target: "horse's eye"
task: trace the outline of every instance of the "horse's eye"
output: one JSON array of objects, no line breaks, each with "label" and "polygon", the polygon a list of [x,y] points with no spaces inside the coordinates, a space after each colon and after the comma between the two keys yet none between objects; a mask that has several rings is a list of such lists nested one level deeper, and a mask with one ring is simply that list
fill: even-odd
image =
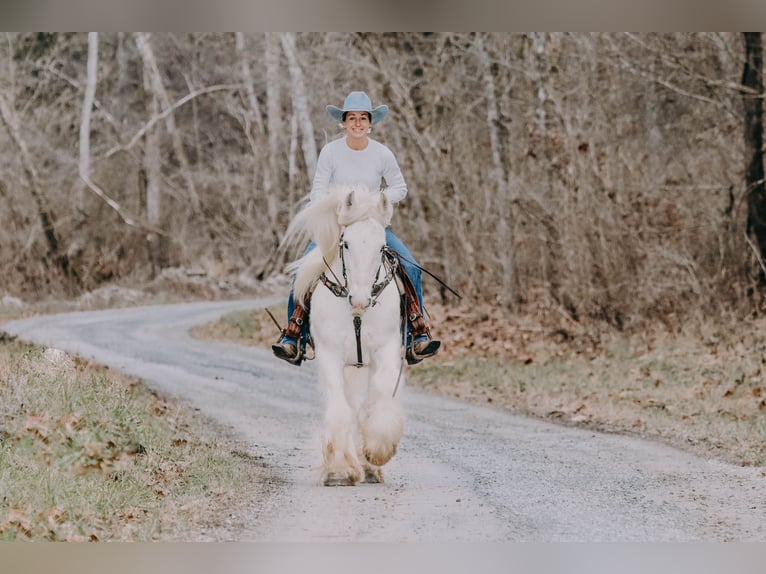
[{"label": "horse's eye", "polygon": [[342,245],[343,249],[348,250],[349,246],[347,242],[345,241],[343,241]]}]

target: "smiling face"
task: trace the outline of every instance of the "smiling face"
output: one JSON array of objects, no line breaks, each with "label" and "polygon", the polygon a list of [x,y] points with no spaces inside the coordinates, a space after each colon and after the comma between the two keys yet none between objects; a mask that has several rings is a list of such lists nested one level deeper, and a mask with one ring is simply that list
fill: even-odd
[{"label": "smiling face", "polygon": [[343,126],[346,132],[347,140],[350,146],[355,149],[361,149],[367,145],[367,138],[368,131],[371,125],[371,121],[369,112],[361,111],[349,111],[345,113],[345,118],[343,121]]}]

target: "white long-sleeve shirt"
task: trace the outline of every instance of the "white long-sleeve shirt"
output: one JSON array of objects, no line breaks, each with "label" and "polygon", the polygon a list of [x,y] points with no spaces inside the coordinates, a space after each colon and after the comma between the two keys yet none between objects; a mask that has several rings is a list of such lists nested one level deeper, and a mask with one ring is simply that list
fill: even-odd
[{"label": "white long-sleeve shirt", "polygon": [[314,201],[327,193],[328,187],[334,184],[341,185],[363,184],[371,191],[378,191],[381,186],[381,178],[384,178],[387,186],[384,192],[392,203],[400,202],[407,195],[407,188],[404,178],[393,153],[387,146],[368,137],[368,146],[363,150],[353,150],[347,145],[345,136],[327,143],[320,151],[309,200]]}]

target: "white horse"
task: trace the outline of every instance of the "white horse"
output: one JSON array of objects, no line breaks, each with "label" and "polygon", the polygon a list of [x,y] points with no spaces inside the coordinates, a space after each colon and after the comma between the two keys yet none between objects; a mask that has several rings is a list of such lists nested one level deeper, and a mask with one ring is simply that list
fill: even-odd
[{"label": "white horse", "polygon": [[360,481],[377,483],[383,480],[381,467],[393,457],[403,434],[404,414],[399,391],[403,384],[402,351],[402,330],[400,322],[400,297],[390,259],[383,253],[386,245],[385,229],[392,217],[393,207],[383,193],[370,193],[364,186],[333,188],[327,196],[309,204],[298,213],[289,226],[286,237],[288,243],[300,242],[311,236],[317,247],[289,267],[296,272],[294,294],[296,301],[302,301],[310,293],[310,331],[313,340],[321,390],[326,401],[323,447],[322,483],[327,486],[353,485]]}]

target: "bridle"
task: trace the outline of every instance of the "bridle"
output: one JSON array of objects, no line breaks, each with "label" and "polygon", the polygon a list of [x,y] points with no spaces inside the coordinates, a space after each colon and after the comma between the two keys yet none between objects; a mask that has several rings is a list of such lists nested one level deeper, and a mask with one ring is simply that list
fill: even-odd
[{"label": "bridle", "polygon": [[[376,305],[379,297],[383,291],[394,278],[399,263],[397,258],[385,244],[381,248],[381,264],[378,268],[373,285],[371,289],[371,295],[366,306],[364,308],[365,310]],[[325,272],[319,277],[322,282],[336,297],[345,298],[351,303],[348,285],[347,269],[344,255],[344,251],[347,246],[344,237],[344,233],[341,233],[340,239],[338,244],[339,250],[339,256],[341,263],[343,282],[341,282],[333,271],[327,260],[323,258],[325,265],[334,279],[329,278]],[[385,268],[385,276],[380,280],[380,272],[381,268]]]},{"label": "bridle", "polygon": [[[381,264],[378,268],[371,291],[371,295],[364,310],[373,307],[377,304],[379,296],[394,278],[399,263],[398,256],[384,244],[381,248]],[[323,255],[323,260],[333,279],[329,278],[326,273],[321,274],[320,280],[337,298],[345,298],[351,306],[351,298],[348,287],[347,269],[343,250],[348,247],[344,238],[345,229],[340,236],[338,247],[343,279],[343,284],[338,278]],[[353,320],[356,340],[357,362],[352,366],[359,367],[365,366],[362,359],[361,338],[361,316],[355,314]],[[385,276],[380,280],[380,269],[385,267]]]}]

